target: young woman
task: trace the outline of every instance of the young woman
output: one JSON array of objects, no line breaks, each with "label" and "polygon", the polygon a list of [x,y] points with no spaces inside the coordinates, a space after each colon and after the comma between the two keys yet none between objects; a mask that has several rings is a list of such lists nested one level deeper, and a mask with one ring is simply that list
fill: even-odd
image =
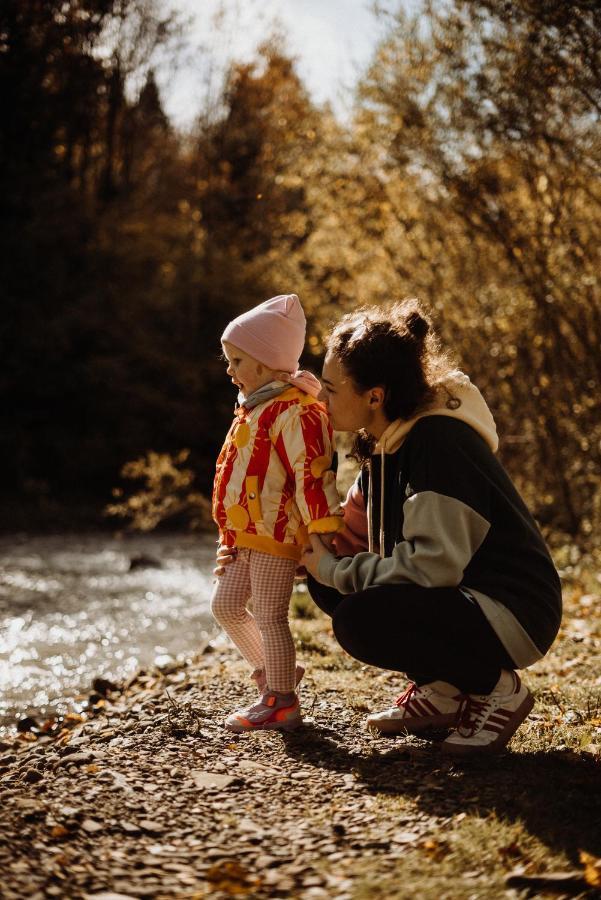
[{"label": "young woman", "polygon": [[546,653],[557,634],[561,616],[561,591],[557,573],[535,522],[495,454],[498,442],[493,418],[479,391],[462,372],[453,369],[439,348],[429,322],[416,301],[406,301],[386,311],[376,307],[345,316],[329,336],[323,374],[323,396],[334,430],[357,432],[355,451],[363,466],[349,494],[344,507],[346,528],[335,540],[336,555],[314,534],[301,561],[309,573],[309,589],[316,603],[332,617],[336,639],[350,655],[368,664],[407,673],[410,683],[391,709],[369,716],[368,725],[382,732],[417,733],[433,728],[451,729],[441,748],[453,754],[501,750],[530,712],[534,699],[514,669],[527,667]]}]

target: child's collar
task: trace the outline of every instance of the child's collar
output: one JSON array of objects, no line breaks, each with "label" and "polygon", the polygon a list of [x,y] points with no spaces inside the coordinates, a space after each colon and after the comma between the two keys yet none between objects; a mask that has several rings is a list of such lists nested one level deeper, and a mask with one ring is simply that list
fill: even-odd
[{"label": "child's collar", "polygon": [[279,395],[289,388],[290,384],[279,380],[275,380],[264,385],[253,392],[247,397],[240,393],[238,396],[238,405],[247,409],[251,409]]}]

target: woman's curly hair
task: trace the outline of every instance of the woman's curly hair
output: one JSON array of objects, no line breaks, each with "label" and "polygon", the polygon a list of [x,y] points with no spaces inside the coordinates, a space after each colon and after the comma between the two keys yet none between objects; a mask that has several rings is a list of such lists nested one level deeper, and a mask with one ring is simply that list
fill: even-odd
[{"label": "woman's curly hair", "polygon": [[[446,353],[441,349],[430,320],[417,299],[412,298],[384,307],[365,307],[346,315],[335,325],[326,342],[327,352],[335,356],[352,379],[357,390],[364,391],[376,386],[382,386],[385,392],[383,410],[388,420],[410,419],[431,404],[441,383],[453,368]],[[357,435],[352,453],[361,463],[370,456],[376,441],[373,437],[362,431]]]}]

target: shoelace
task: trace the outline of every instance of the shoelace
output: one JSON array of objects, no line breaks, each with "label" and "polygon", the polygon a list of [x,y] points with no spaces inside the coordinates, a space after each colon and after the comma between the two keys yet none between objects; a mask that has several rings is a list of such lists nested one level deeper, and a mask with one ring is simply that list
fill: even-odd
[{"label": "shoelace", "polygon": [[395,705],[400,708],[405,706],[412,698],[417,691],[417,686],[415,683],[411,682],[402,695],[395,701]]},{"label": "shoelace", "polygon": [[456,730],[464,737],[471,737],[481,727],[488,705],[488,698],[485,700],[479,700],[470,695],[463,695],[456,716]]}]

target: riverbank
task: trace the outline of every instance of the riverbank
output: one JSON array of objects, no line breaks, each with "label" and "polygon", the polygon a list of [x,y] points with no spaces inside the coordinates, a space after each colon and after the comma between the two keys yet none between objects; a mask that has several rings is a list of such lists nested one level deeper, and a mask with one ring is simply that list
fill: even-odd
[{"label": "riverbank", "polygon": [[83,703],[94,677],[100,676],[115,680],[127,680],[140,668],[187,658],[219,632],[209,608],[214,576],[215,541],[213,535],[137,534],[122,536],[66,532],[54,535],[0,535],[0,738],[8,724],[16,715],[41,714],[46,718],[73,710],[73,701],[81,695]]},{"label": "riverbank", "polygon": [[595,573],[565,572],[566,618],[554,651],[525,676],[538,699],[532,715],[502,756],[459,764],[443,759],[435,743],[412,738],[376,738],[364,729],[366,710],[389,704],[402,685],[396,675],[362,666],[339,652],[326,619],[302,596],[293,600],[293,630],[307,672],[302,691],[306,726],[290,735],[269,733],[235,736],[222,730],[223,715],[252,695],[246,671],[233,651],[210,647],[187,664],[143,671],[113,692],[101,683],[86,713],[2,740],[0,756],[0,873],[0,895],[7,900],[58,898],[224,898],[233,896],[349,900],[418,898],[517,898],[525,885],[538,892],[592,897],[594,878],[601,880],[600,798],[601,710],[599,582]]}]

